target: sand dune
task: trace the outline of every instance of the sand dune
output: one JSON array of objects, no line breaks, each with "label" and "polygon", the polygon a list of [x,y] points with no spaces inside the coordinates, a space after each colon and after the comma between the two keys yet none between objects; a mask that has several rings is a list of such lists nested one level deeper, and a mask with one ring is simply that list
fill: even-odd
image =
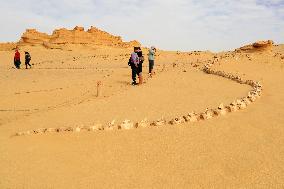
[{"label": "sand dune", "polygon": [[[156,75],[152,78],[147,78],[147,62],[145,62],[143,74],[146,79],[142,86],[135,87],[131,86],[130,69],[127,64],[132,48],[95,45],[90,46],[70,45],[67,50],[50,49],[40,46],[25,45],[20,47],[20,51],[29,50],[32,56],[33,68],[17,70],[12,68],[13,51],[0,51],[0,75],[1,79],[0,90],[0,178],[0,188],[284,188],[284,131],[283,127],[284,89],[283,85],[284,45],[271,46],[264,51],[242,49],[232,52],[213,53],[207,52],[170,52],[159,50],[156,63]],[[218,110],[218,106],[222,103],[227,106],[239,99],[246,97],[253,88],[245,83],[219,76],[216,71],[238,75],[244,81],[251,80],[260,82],[263,89],[259,98],[244,109],[237,108],[237,112],[229,112],[222,116],[215,116],[211,119],[192,122],[184,120],[182,124],[172,125],[168,122],[192,112],[202,113],[209,109]],[[145,117],[152,123],[161,118],[166,119],[166,124],[161,126],[150,126],[128,130],[108,130],[72,132],[48,132],[40,134],[32,134],[15,137],[15,133],[33,131],[42,128],[89,128],[99,123],[106,127],[114,119],[116,126],[129,119],[134,123],[142,121]],[[97,81],[102,81],[101,97],[97,97]],[[210,75],[204,72],[204,65],[210,65]]]}]

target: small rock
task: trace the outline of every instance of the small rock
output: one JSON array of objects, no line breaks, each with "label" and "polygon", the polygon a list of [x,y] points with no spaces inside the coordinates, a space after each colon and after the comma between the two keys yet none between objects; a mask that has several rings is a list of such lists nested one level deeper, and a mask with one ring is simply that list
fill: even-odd
[{"label": "small rock", "polygon": [[154,123],[149,124],[152,126],[161,126],[166,125],[166,120],[162,118],[158,120],[153,122]]},{"label": "small rock", "polygon": [[76,127],[75,130],[75,132],[81,132],[81,128],[80,127]]},{"label": "small rock", "polygon": [[123,121],[123,122],[120,126],[121,129],[130,130],[130,129],[134,129],[134,123],[129,120],[127,120]]},{"label": "small rock", "polygon": [[150,124],[146,118],[141,121],[137,123],[136,123],[135,127],[136,125],[136,128],[142,127],[140,128],[145,128],[150,126]]},{"label": "small rock", "polygon": [[115,126],[115,120],[111,121],[113,122],[108,123],[106,127],[103,129],[108,130],[112,130],[116,129]]},{"label": "small rock", "polygon": [[93,131],[104,130],[103,125],[101,124],[94,124],[94,125],[89,127],[89,131]]},{"label": "small rock", "polygon": [[178,125],[184,123],[185,123],[185,119],[182,117],[178,117],[176,118],[175,118],[169,122],[171,125]]}]

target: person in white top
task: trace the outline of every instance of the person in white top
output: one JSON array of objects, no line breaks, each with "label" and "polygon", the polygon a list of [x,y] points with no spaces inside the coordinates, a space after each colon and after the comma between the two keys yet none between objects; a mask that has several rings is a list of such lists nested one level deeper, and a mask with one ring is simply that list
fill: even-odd
[{"label": "person in white top", "polygon": [[154,71],[153,72],[154,67],[154,63],[155,57],[156,49],[153,45],[149,50],[148,56],[149,64],[149,76],[151,77],[153,75]]}]

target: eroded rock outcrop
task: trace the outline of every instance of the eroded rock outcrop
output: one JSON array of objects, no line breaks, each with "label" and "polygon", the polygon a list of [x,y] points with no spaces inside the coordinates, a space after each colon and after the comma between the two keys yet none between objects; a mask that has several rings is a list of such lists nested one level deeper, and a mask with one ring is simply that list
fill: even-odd
[{"label": "eroded rock outcrop", "polygon": [[91,28],[86,31],[83,27],[76,26],[73,30],[69,30],[64,28],[60,29],[57,29],[53,31],[52,35],[45,34],[38,31],[34,29],[27,29],[25,33],[23,34],[19,43],[21,45],[41,45],[47,48],[58,48],[66,44],[73,44],[96,45],[100,45],[120,47],[125,47],[140,46],[141,44],[137,41],[124,42],[120,36],[115,36],[108,33],[97,28],[92,26]]},{"label": "eroded rock outcrop", "polygon": [[238,49],[235,50],[238,52],[256,52],[263,51],[270,52],[272,51],[274,46],[274,42],[271,40],[267,40],[269,41],[259,41],[249,45],[244,46]]},{"label": "eroded rock outcrop", "polygon": [[35,29],[27,29],[25,33],[23,34],[19,43],[22,44],[30,44],[35,45],[39,44],[41,45],[45,42],[49,42],[49,41],[51,37],[47,34],[39,32]]}]

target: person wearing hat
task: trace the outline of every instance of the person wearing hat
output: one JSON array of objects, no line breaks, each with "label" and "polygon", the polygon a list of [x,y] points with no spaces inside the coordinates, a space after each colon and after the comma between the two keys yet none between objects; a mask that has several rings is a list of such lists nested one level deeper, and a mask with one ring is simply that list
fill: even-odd
[{"label": "person wearing hat", "polygon": [[30,65],[31,57],[29,53],[30,52],[25,52],[25,63],[26,69],[28,69],[28,65],[31,69],[31,63]]},{"label": "person wearing hat", "polygon": [[21,60],[20,59],[20,54],[18,50],[18,48],[16,48],[14,58],[14,64],[17,69],[20,69]]},{"label": "person wearing hat", "polygon": [[138,74],[139,58],[137,53],[139,50],[139,48],[138,47],[134,47],[134,52],[132,52],[129,62],[129,66],[131,67],[132,71],[132,81],[133,79],[132,85],[137,85],[138,83],[136,81],[136,77]]},{"label": "person wearing hat", "polygon": [[148,56],[149,64],[149,74],[150,78],[152,76],[154,72],[153,71],[154,67],[154,63],[155,57],[156,49],[153,45],[149,50]]},{"label": "person wearing hat", "polygon": [[143,76],[142,71],[144,59],[143,53],[140,46],[139,48],[138,46],[137,54],[139,58],[139,62],[137,72],[139,79],[139,85],[142,85],[143,83]]}]

